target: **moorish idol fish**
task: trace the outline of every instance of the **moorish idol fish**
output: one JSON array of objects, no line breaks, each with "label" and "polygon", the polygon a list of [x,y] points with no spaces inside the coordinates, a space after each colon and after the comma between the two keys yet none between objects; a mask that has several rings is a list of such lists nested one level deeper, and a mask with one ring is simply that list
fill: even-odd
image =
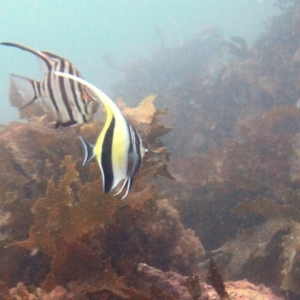
[{"label": "moorish idol fish", "polygon": [[97,110],[99,103],[95,97],[88,88],[72,80],[56,76],[53,72],[58,71],[81,77],[80,73],[73,64],[66,59],[51,53],[43,51],[36,51],[24,46],[14,43],[4,42],[0,45],[15,47],[33,54],[40,58],[45,64],[47,69],[46,70],[44,79],[40,82],[27,78],[11,74],[11,86],[16,88],[22,99],[19,109],[23,109],[38,99],[41,99],[46,108],[47,112],[51,113],[55,116],[56,122],[56,127],[60,126],[67,126],[75,124],[81,124],[90,121]]},{"label": "moorish idol fish", "polygon": [[56,75],[72,79],[86,86],[94,92],[94,93],[103,103],[107,112],[106,120],[103,128],[97,140],[95,145],[93,145],[80,136],[85,152],[84,165],[90,161],[94,157],[95,157],[99,165],[102,175],[103,187],[105,194],[113,190],[123,179],[123,183],[116,195],[122,192],[125,187],[126,190],[122,198],[123,200],[127,195],[132,186],[133,180],[141,165],[143,157],[147,151],[144,147],[141,139],[139,135],[122,114],[120,110],[117,106],[107,95],[90,83],[78,77],[68,74],[59,72],[55,72]]}]

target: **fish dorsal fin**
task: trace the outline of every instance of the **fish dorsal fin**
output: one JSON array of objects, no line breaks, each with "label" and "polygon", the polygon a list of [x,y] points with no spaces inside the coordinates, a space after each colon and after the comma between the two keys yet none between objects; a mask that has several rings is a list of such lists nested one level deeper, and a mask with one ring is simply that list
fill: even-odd
[{"label": "fish dorsal fin", "polygon": [[76,76],[61,72],[59,72],[55,71],[54,73],[59,76],[60,76],[72,79],[86,86],[93,91],[93,92],[99,100],[101,100],[107,111],[107,114],[112,114],[116,117],[119,117],[124,118],[121,113],[119,109],[115,103],[103,92],[98,88],[92,84],[83,79]]},{"label": "fish dorsal fin", "polygon": [[70,65],[70,62],[66,59],[50,52],[44,51],[39,51],[29,48],[29,47],[14,43],[6,42],[2,42],[1,45],[14,47],[33,54],[41,60],[38,61],[43,61],[46,66],[46,70],[45,71],[45,67],[40,64],[40,68],[43,72],[44,73],[47,71],[52,71],[55,66],[56,65],[62,61],[68,62]]},{"label": "fish dorsal fin", "polygon": [[31,53],[37,56],[41,59],[43,60],[46,65],[48,70],[51,71],[51,70],[55,64],[55,63],[51,58],[51,57],[44,52],[34,50],[30,48],[19,44],[7,42],[2,42],[1,45],[14,47]]},{"label": "fish dorsal fin", "polygon": [[80,141],[81,141],[84,148],[85,156],[84,158],[83,165],[86,165],[88,162],[92,160],[95,155],[94,152],[94,145],[89,142],[80,136],[79,137]]}]

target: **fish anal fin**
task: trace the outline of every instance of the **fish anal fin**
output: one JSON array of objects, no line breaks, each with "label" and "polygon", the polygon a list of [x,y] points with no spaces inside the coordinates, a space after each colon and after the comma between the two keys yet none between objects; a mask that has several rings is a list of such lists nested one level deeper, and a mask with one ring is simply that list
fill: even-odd
[{"label": "fish anal fin", "polygon": [[[21,109],[26,107],[39,98],[36,95],[33,87],[34,81],[28,78],[19,76],[17,75],[11,74],[10,78],[11,82],[10,89],[10,101],[12,105]],[[37,84],[39,84],[38,81]]]},{"label": "fish anal fin", "polygon": [[123,200],[128,194],[132,186],[133,180],[133,178],[132,177],[129,177],[125,178],[121,186],[118,191],[118,192],[115,193],[114,196],[121,194],[124,189],[125,189],[125,192],[121,199]]},{"label": "fish anal fin", "polygon": [[126,187],[126,191],[122,198],[121,197],[122,201],[128,194],[131,188],[132,184],[132,178],[128,178],[128,181]]},{"label": "fish anal fin", "polygon": [[80,136],[79,137],[79,138],[82,143],[84,149],[85,155],[84,157],[83,166],[87,164],[88,162],[92,160],[95,155],[94,152],[94,145],[89,142]]},{"label": "fish anal fin", "polygon": [[115,193],[114,196],[119,195],[123,190],[126,185],[127,187],[128,181],[129,178],[125,178],[125,179],[122,184],[118,192]]}]

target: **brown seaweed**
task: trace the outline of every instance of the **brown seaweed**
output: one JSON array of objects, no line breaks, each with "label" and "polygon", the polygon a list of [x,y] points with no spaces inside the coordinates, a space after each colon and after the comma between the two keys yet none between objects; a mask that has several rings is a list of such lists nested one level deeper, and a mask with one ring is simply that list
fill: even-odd
[{"label": "brown seaweed", "polygon": [[228,299],[228,294],[226,291],[224,283],[221,275],[218,271],[217,266],[215,262],[212,258],[210,258],[209,265],[210,270],[210,274],[209,278],[212,283],[212,285],[217,292],[221,299]]},{"label": "brown seaweed", "polygon": [[[60,284],[66,286],[70,282],[76,282],[77,292],[87,294],[109,293],[122,298],[128,298],[125,289],[133,299],[143,295],[130,287],[112,268],[109,248],[106,256],[105,242],[108,226],[113,223],[116,214],[125,207],[129,207],[135,214],[145,210],[144,204],[148,201],[153,201],[156,195],[155,180],[157,176],[171,176],[167,169],[168,153],[159,138],[171,130],[160,124],[160,116],[164,113],[157,110],[153,105],[153,100],[147,101],[152,107],[151,111],[143,106],[136,108],[144,117],[136,121],[135,125],[156,156],[148,158],[147,164],[143,168],[132,192],[125,201],[119,202],[119,199],[111,195],[104,195],[102,191],[102,182],[97,164],[93,162],[86,167],[81,167],[80,147],[76,138],[79,133],[94,139],[100,130],[100,124],[96,122],[77,128],[55,130],[44,127],[39,119],[32,120],[32,123],[24,124],[13,123],[4,128],[1,133],[0,155],[5,176],[0,187],[3,191],[0,225],[1,229],[6,232],[4,236],[2,256],[3,260],[0,275],[10,287],[23,280],[27,285],[40,285],[48,291]],[[129,120],[134,124],[133,116],[128,115]],[[11,261],[10,254],[14,256],[14,265]],[[21,272],[22,265],[26,266]]]},{"label": "brown seaweed", "polygon": [[199,276],[195,275],[196,276],[191,276],[187,278],[184,284],[187,288],[189,292],[192,297],[193,300],[199,300],[201,296],[201,289]]},{"label": "brown seaweed", "polygon": [[[169,165],[176,182],[161,183],[159,187],[180,212],[184,224],[193,229],[200,238],[206,250],[218,249],[235,237],[242,235],[245,239],[244,247],[251,243],[253,235],[262,233],[264,227],[267,232],[272,221],[277,218],[298,223],[300,218],[299,203],[299,133],[300,115],[296,105],[300,95],[299,82],[299,51],[300,45],[299,34],[299,0],[283,1],[277,1],[280,6],[280,13],[271,20],[265,31],[252,48],[242,36],[223,43],[226,39],[215,32],[208,34],[204,37],[200,35],[191,43],[184,44],[181,48],[160,49],[155,57],[150,61],[137,62],[130,65],[124,74],[125,80],[116,89],[116,93],[126,99],[134,99],[150,90],[156,94],[160,105],[169,106],[167,119],[174,129],[165,137],[165,143],[172,153]],[[246,273],[252,279],[279,287],[284,276],[268,276],[264,271],[267,261],[280,261],[274,265],[274,272],[281,273],[284,264],[295,252],[295,247],[289,248],[287,257],[282,260],[281,254],[285,251],[281,245],[282,241],[293,235],[290,224],[276,230],[266,242],[267,247],[260,248],[258,242],[251,255],[258,265],[246,264],[242,272],[238,268],[231,272],[229,278],[238,279]],[[187,60],[197,62],[198,72],[194,73],[194,68],[189,67]],[[173,79],[168,81],[165,73],[174,74],[176,86]],[[292,267],[286,269],[292,278],[299,276],[291,272]],[[185,76],[184,80],[178,74],[178,65]],[[210,48],[209,60],[202,59]],[[170,59],[177,60],[177,65],[169,64]],[[162,66],[168,66],[166,73],[161,70]],[[236,254],[239,259],[244,252]],[[151,76],[154,72],[160,76]],[[145,84],[140,81],[143,77]]]}]

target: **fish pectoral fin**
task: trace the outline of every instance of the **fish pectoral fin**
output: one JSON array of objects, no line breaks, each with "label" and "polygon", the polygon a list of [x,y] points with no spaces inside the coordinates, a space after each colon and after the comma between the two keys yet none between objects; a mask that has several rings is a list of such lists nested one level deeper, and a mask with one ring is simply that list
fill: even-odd
[{"label": "fish pectoral fin", "polygon": [[88,101],[89,103],[89,98],[87,92],[86,93],[86,89],[84,86],[85,89],[84,89],[81,97],[83,101],[87,103]]},{"label": "fish pectoral fin", "polygon": [[[28,78],[12,74],[10,76],[11,83],[10,88],[10,101],[12,105],[22,109],[28,106],[38,99],[36,95],[33,86],[34,82],[35,81]],[[16,101],[16,92],[20,97],[21,95],[21,100],[19,97]],[[38,82],[35,84],[39,84]]]},{"label": "fish pectoral fin", "polygon": [[95,155],[94,152],[94,145],[89,142],[80,136],[79,137],[79,138],[82,143],[84,149],[85,155],[84,157],[83,166],[87,164],[88,162],[92,160]]}]

